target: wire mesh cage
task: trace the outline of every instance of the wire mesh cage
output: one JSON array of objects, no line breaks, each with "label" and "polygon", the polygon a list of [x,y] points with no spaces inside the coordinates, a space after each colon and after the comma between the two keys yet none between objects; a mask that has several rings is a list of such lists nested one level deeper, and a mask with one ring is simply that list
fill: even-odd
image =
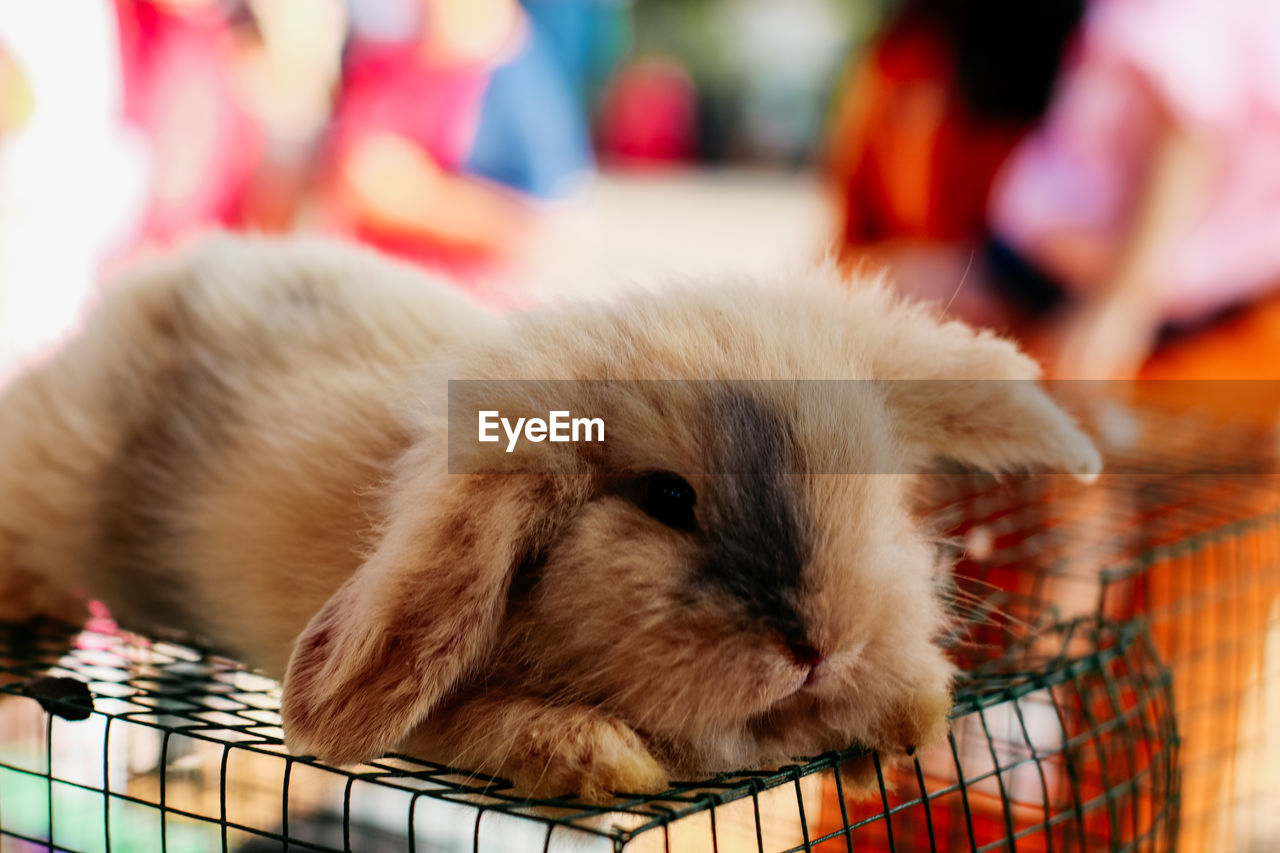
[{"label": "wire mesh cage", "polygon": [[92,713],[63,699],[5,707],[7,728],[36,749],[6,748],[0,766],[0,833],[39,849],[310,850],[539,850],[560,848],[614,850],[835,850],[876,845],[945,849],[991,836],[1017,839],[1025,849],[1102,844],[1121,837],[1143,849],[1164,849],[1174,830],[1175,739],[1168,678],[1141,628],[1086,619],[1032,631],[1021,620],[1002,622],[1010,644],[967,676],[958,693],[956,727],[949,744],[923,754],[907,768],[889,768],[859,749],[821,756],[805,764],[684,784],[658,797],[622,799],[608,809],[585,807],[566,798],[532,802],[510,795],[506,783],[396,756],[344,771],[285,754],[279,739],[276,685],[226,660],[116,632],[87,631],[74,635],[51,625],[12,626],[3,634],[3,670],[16,678],[5,690],[31,693],[32,678],[64,677],[88,683],[93,699]]},{"label": "wire mesh cage", "polygon": [[1171,382],[1146,384],[1129,394],[1141,401],[1137,410],[1108,409],[1123,421],[1100,430],[1108,440],[1108,475],[1092,490],[1061,490],[1050,480],[1024,479],[1001,483],[979,476],[949,480],[944,526],[960,541],[972,544],[956,568],[960,585],[1018,591],[1065,619],[1091,612],[1119,622],[1138,620],[1149,627],[1158,654],[1170,668],[1181,745],[1180,850],[1259,850],[1280,848],[1280,825],[1275,808],[1280,795],[1280,643],[1280,479],[1277,475],[1276,383]]},{"label": "wire mesh cage", "polygon": [[[1108,461],[1115,473],[1088,490],[1052,477],[1000,480],[969,474],[941,476],[931,521],[962,549],[956,569],[957,628],[948,641],[963,670],[949,740],[898,764],[854,748],[774,770],[719,776],[648,797],[622,797],[605,809],[566,799],[528,801],[497,780],[396,756],[342,770],[287,754],[280,743],[277,685],[233,663],[175,643],[151,641],[99,625],[83,632],[38,623],[0,629],[0,720],[0,850],[641,850],[924,850],[1267,849],[1277,792],[1276,736],[1264,722],[1280,719],[1280,499],[1266,427],[1223,422],[1144,405]],[[39,679],[51,675],[87,683],[93,701],[54,696]],[[1205,447],[1236,450],[1202,456]]]}]

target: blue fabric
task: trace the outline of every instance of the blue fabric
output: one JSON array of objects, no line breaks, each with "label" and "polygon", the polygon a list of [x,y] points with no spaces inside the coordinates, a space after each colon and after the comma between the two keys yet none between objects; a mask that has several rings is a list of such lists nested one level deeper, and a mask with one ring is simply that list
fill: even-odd
[{"label": "blue fabric", "polygon": [[622,52],[627,38],[629,0],[521,0],[523,7],[545,40],[586,108],[596,92]]},{"label": "blue fabric", "polygon": [[568,79],[538,26],[530,29],[530,39],[519,55],[493,72],[483,100],[475,142],[463,168],[465,172],[484,177],[542,199],[553,200],[573,194],[594,166],[586,123],[573,83]]}]

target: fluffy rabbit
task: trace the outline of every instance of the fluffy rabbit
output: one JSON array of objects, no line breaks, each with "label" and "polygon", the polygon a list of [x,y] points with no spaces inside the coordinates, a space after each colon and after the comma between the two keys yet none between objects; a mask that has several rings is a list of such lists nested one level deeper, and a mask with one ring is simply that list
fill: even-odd
[{"label": "fluffy rabbit", "polygon": [[[16,617],[41,609],[64,615],[86,597],[103,599],[124,626],[184,633],[282,679],[284,731],[290,749],[344,765],[396,750],[510,778],[529,793],[576,792],[587,798],[663,789],[669,778],[774,763],[860,742],[893,753],[945,736],[952,667],[934,642],[944,623],[934,545],[910,511],[911,477],[862,472],[916,471],[940,454],[992,469],[1042,465],[1090,478],[1101,464],[1090,442],[1033,382],[848,382],[829,394],[817,384],[784,382],[584,384],[571,408],[603,417],[609,442],[538,444],[542,468],[492,445],[446,444],[445,379],[1034,379],[1038,368],[1009,343],[897,302],[877,285],[849,286],[825,268],[773,284],[729,280],[495,317],[423,275],[348,246],[221,236],[143,266],[109,291],[80,334],[52,359],[22,376],[0,399],[0,606]],[[463,413],[485,406],[483,386],[467,384],[452,402]]]}]

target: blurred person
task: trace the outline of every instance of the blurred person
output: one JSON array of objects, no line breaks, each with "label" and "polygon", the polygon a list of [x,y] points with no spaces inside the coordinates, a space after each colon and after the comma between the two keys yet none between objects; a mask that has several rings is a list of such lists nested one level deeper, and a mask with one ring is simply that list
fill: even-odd
[{"label": "blurred person", "polygon": [[1058,377],[1113,378],[1133,376],[1163,336],[1209,322],[1225,310],[1251,301],[1280,283],[1280,96],[1280,6],[1260,0],[1095,0],[1089,5],[1045,115],[984,180],[991,184],[983,216],[986,239],[937,243],[933,252],[898,255],[890,266],[905,290],[947,303],[950,311],[969,320],[1010,330],[1025,338]]},{"label": "blurred person", "polygon": [[307,147],[324,128],[344,30],[341,0],[255,0],[249,6],[217,0],[75,0],[70,4],[4,4],[0,12],[0,38],[6,56],[0,78],[6,96],[0,152],[0,362],[37,353],[66,331],[104,273],[143,245],[172,243],[203,227],[254,224],[282,227],[292,219],[310,152]]},{"label": "blurred person", "polygon": [[132,236],[140,218],[145,196],[145,160],[140,139],[119,125],[123,92],[117,25],[111,0],[69,0],[59,3],[0,2],[0,379],[22,362],[39,356],[69,331],[93,290],[102,262]]},{"label": "blurred person", "polygon": [[851,70],[838,102],[828,152],[830,174],[841,195],[842,231],[846,252],[890,240],[955,240],[979,234],[984,227],[987,192],[996,170],[1016,143],[1045,112],[1061,55],[1078,21],[1083,0],[1050,0],[1033,6],[1019,0],[910,0],[893,16]]},{"label": "blurred person", "polygon": [[998,323],[1002,315],[969,299],[967,289],[956,290],[985,232],[989,190],[1003,161],[1046,110],[1061,60],[1078,25],[1084,0],[978,0],[909,0],[891,17],[851,69],[838,95],[827,148],[827,175],[840,216],[837,251],[846,264],[888,265],[903,288],[928,298],[957,301],[951,307],[978,323]]},{"label": "blurred person", "polygon": [[120,52],[124,75],[124,120],[147,141],[149,170],[147,207],[140,240],[145,243],[166,245],[204,227],[238,225],[246,190],[263,154],[264,131],[261,119],[249,110],[238,73],[239,45],[228,15],[238,7],[220,0],[116,0],[120,31]]},{"label": "blurred person", "polygon": [[285,231],[297,225],[311,190],[341,74],[342,51],[348,34],[347,6],[343,0],[246,0],[252,26],[239,27],[237,68],[244,94],[244,105],[262,131],[262,151],[246,184],[239,217],[243,225],[262,231]]},{"label": "blurred person", "polygon": [[[591,170],[591,158],[584,120],[571,86],[554,63],[541,36],[516,0],[419,0],[408,37],[384,30],[371,37],[358,31],[349,47],[343,86],[333,127],[327,209],[330,225],[369,243],[483,289],[495,280],[511,281],[535,263],[535,252],[561,250],[557,232],[563,202],[572,199]],[[369,19],[353,13],[353,24]]]},{"label": "blurred person", "polygon": [[0,145],[5,137],[21,131],[29,119],[34,108],[33,97],[30,84],[18,61],[6,51],[3,42],[0,42]]},{"label": "blurred person", "polygon": [[615,65],[630,41],[630,14],[631,0],[521,0],[521,4],[536,29],[544,36],[554,60],[570,83],[582,111],[589,112],[597,97],[611,76]]},{"label": "blurred person", "polygon": [[[1014,152],[996,180],[991,201],[988,294],[1015,309],[1026,329],[1042,343],[1053,371],[1065,378],[1115,378],[1136,375],[1158,343],[1210,324],[1218,328],[1197,338],[1201,343],[1230,326],[1222,316],[1280,289],[1280,5],[1272,0],[1092,0],[1078,44],[1046,119]],[[1248,765],[1257,761],[1257,740],[1244,736],[1255,713],[1247,696],[1263,672],[1261,632],[1242,631],[1236,605],[1224,605],[1224,591],[1245,589],[1251,563],[1235,554],[1178,589],[1179,604],[1153,607],[1153,612],[1183,611],[1190,601],[1211,601],[1230,621],[1227,655],[1206,656],[1181,630],[1156,636],[1161,656],[1173,664],[1174,706],[1180,717],[1182,775],[1179,842],[1187,850],[1269,849],[1276,839],[1250,834]],[[1274,424],[1274,400],[1254,390],[1212,393],[1201,387],[1163,392],[1183,405],[1202,406],[1227,421],[1264,415]],[[1277,613],[1275,587],[1245,593],[1256,613]],[[1218,377],[1275,370],[1274,364],[1237,364]],[[1223,350],[1253,346],[1252,341],[1218,339]]]},{"label": "blurred person", "polygon": [[1057,371],[1064,376],[1102,378],[1132,375],[1151,352],[1161,331],[1195,326],[1280,286],[1280,4],[1263,0],[1096,0],[1089,7],[1079,45],[1046,120],[1017,149],[996,180],[991,209],[993,284],[1027,316],[1044,317]]}]

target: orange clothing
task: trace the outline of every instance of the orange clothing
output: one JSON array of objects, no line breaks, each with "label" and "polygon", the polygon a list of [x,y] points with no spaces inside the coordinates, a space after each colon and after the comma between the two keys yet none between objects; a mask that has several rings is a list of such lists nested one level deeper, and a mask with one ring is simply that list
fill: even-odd
[{"label": "orange clothing", "polygon": [[954,241],[974,238],[984,233],[988,191],[998,168],[1029,127],[1021,122],[978,119],[966,105],[954,81],[952,57],[946,39],[928,22],[908,15],[891,26],[857,65],[841,99],[829,153],[832,179],[840,199],[842,220],[841,235],[846,249],[886,240]]}]

